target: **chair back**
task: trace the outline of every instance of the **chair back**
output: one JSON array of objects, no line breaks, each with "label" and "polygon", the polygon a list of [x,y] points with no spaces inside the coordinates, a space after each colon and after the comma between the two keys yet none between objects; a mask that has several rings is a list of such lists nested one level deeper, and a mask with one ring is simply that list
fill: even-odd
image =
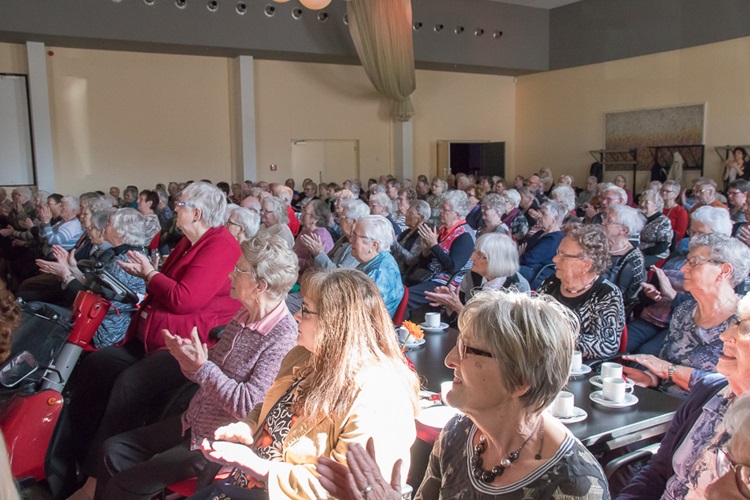
[{"label": "chair back", "polygon": [[400,326],[403,322],[406,311],[407,306],[409,297],[409,291],[408,287],[404,287],[404,294],[401,301],[398,306],[392,318],[394,325]]}]

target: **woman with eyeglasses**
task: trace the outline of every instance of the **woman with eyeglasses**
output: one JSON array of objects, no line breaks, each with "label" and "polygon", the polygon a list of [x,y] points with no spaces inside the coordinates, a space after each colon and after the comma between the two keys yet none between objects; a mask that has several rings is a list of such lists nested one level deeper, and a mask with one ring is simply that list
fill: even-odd
[{"label": "woman with eyeglasses", "polygon": [[[684,289],[690,295],[673,301],[673,312],[667,333],[658,356],[643,354],[624,356],[626,360],[633,361],[647,370],[625,367],[626,375],[639,385],[646,387],[657,387],[661,390],[683,397],[690,391],[695,382],[706,374],[714,371],[722,352],[722,342],[719,336],[733,320],[738,300],[734,288],[747,277],[750,270],[750,249],[736,239],[712,234],[696,237],[691,240],[687,261],[681,270],[684,276]],[[676,293],[668,289],[661,291],[674,299]]]},{"label": "woman with eyeglasses", "polygon": [[553,259],[555,266],[555,274],[547,279],[537,291],[541,294],[548,294],[576,313],[580,320],[580,328],[576,343],[576,349],[580,350],[585,360],[593,360],[611,357],[617,353],[625,323],[624,305],[621,292],[615,285],[605,278],[604,274],[610,264],[608,239],[601,225],[573,223],[566,226],[564,230],[565,236],[557,248],[557,252]]},{"label": "woman with eyeglasses", "polygon": [[[97,250],[90,256],[89,260],[103,264],[103,268],[137,294],[146,295],[146,286],[143,280],[127,273],[116,263],[128,261],[128,252],[135,252],[147,256],[146,247],[148,243],[146,218],[138,211],[129,207],[117,210],[108,210],[96,211],[86,218],[90,225],[86,229],[92,243],[97,246]],[[38,261],[41,271],[59,275],[64,293],[62,303],[69,307],[74,303],[77,293],[85,290],[83,273],[79,270],[74,253],[56,246],[52,249],[57,262]],[[92,340],[94,347],[100,348],[116,344],[124,338],[131,321],[132,306],[116,301],[111,301],[112,307],[102,322]]]},{"label": "woman with eyeglasses", "polygon": [[200,341],[210,347],[217,341],[208,335],[214,327],[226,325],[242,305],[230,295],[231,285],[229,277],[241,253],[239,245],[224,226],[226,196],[217,187],[205,182],[193,182],[182,191],[176,203],[176,223],[185,235],[158,271],[145,255],[131,251],[126,252],[127,261],[116,261],[126,272],[145,281],[148,294],[133,317],[122,345],[106,347],[88,355],[77,370],[79,375],[71,388],[71,421],[75,422],[74,436],[77,458],[83,462],[82,469],[88,476],[94,473],[98,447],[109,437],[142,425],[164,399],[166,393],[184,384],[186,380],[177,361],[169,352],[162,333],[165,329],[187,340],[195,327]]},{"label": "woman with eyeglasses", "polygon": [[662,213],[663,205],[663,200],[655,190],[647,189],[641,193],[639,201],[639,208],[641,212],[646,218],[646,223],[640,233],[640,249],[644,257],[645,264],[647,268],[668,257],[673,235],[673,231],[669,218]]},{"label": "woman with eyeglasses", "polygon": [[[429,303],[424,292],[432,291],[438,286],[454,285],[458,286],[471,265],[470,257],[474,246],[474,233],[464,219],[469,210],[469,203],[465,191],[454,190],[441,195],[440,210],[440,227],[435,229],[424,223],[419,225],[417,231],[424,244],[422,256],[428,260],[427,267],[419,269],[425,273],[420,282],[410,285],[407,309],[407,316],[416,309]],[[407,282],[412,281],[413,273],[407,278]]]},{"label": "woman with eyeglasses", "polygon": [[554,274],[553,262],[553,258],[558,247],[563,239],[564,235],[561,229],[563,222],[569,212],[566,206],[556,201],[548,201],[543,204],[538,213],[539,217],[537,224],[537,230],[523,243],[519,247],[521,273],[530,284],[532,290],[536,290],[546,278]]},{"label": "woman with eyeglasses", "polygon": [[372,280],[359,270],[340,269],[328,271],[310,271],[302,279],[303,306],[295,315],[298,325],[298,344],[283,361],[278,375],[261,405],[257,405],[247,419],[217,429],[212,440],[204,440],[202,449],[207,459],[235,467],[227,483],[199,492],[192,499],[215,498],[273,498],[312,499],[329,497],[317,478],[316,465],[321,456],[337,462],[345,462],[348,449],[354,443],[364,444],[371,437],[379,444],[377,463],[382,472],[389,475],[399,460],[405,477],[408,466],[411,446],[416,436],[414,419],[417,409],[418,379],[404,362],[389,315]]},{"label": "woman with eyeglasses", "polygon": [[266,233],[270,235],[279,235],[289,244],[290,248],[294,247],[295,241],[294,236],[288,224],[289,217],[287,207],[283,199],[276,197],[266,196],[261,203],[262,208],[260,212],[262,226],[258,232]]},{"label": "woman with eyeglasses", "polygon": [[453,319],[464,308],[464,304],[482,289],[501,289],[529,293],[530,289],[529,283],[519,272],[519,260],[517,246],[510,236],[504,234],[492,233],[483,235],[477,239],[474,252],[471,257],[472,265],[470,272],[466,274],[459,288],[438,287],[432,292],[427,292],[426,297],[431,300],[431,305],[444,307],[447,314]]},{"label": "woman with eyeglasses", "polygon": [[606,278],[620,289],[626,309],[634,303],[641,288],[641,284],[646,277],[644,258],[640,250],[632,244],[630,238],[637,237],[644,226],[645,220],[644,216],[636,209],[625,205],[613,205],[606,211],[602,225],[608,237],[611,266],[605,274]]},{"label": "woman with eyeglasses", "polygon": [[[455,372],[452,387],[444,396],[448,404],[462,412],[447,423],[435,442],[424,478],[415,496],[415,500],[472,498],[609,499],[607,481],[601,467],[587,449],[556,419],[545,411],[568,380],[578,321],[573,313],[549,297],[531,297],[522,293],[490,290],[481,292],[468,302],[458,319],[460,333],[456,346],[446,357],[445,364]],[[324,486],[334,496],[340,498],[400,498],[399,492],[384,477],[393,479],[389,470],[385,475],[373,466],[370,456],[356,446],[347,455],[349,467],[321,457],[317,468]],[[376,438],[372,441],[376,458],[381,454],[381,443]]]},{"label": "woman with eyeglasses", "polygon": [[227,229],[235,238],[240,245],[245,242],[253,238],[258,232],[260,225],[260,215],[256,211],[241,207],[234,207],[228,217],[225,226]]},{"label": "woman with eyeglasses", "polygon": [[[722,350],[716,368],[719,374],[711,374],[695,381],[689,396],[676,413],[656,453],[647,466],[643,468],[620,494],[619,500],[706,498],[708,486],[726,472],[726,467],[716,467],[723,462],[723,451],[733,432],[733,425],[724,425],[725,414],[738,403],[738,398],[750,390],[750,312],[750,295],[746,295],[736,305],[736,318],[731,319],[720,336]],[[736,484],[743,489],[738,493],[748,494],[747,485]],[[725,496],[721,499],[741,498],[734,489],[735,496]],[[741,433],[747,436],[747,428]]]},{"label": "woman with eyeglasses", "polygon": [[241,244],[242,253],[230,276],[232,296],[243,306],[225,328],[219,341],[209,350],[200,341],[195,330],[188,341],[165,331],[165,342],[187,378],[200,386],[185,412],[157,423],[114,436],[105,442],[97,464],[96,499],[150,499],[168,485],[198,475],[200,486],[209,485],[219,467],[205,459],[199,448],[204,438],[212,439],[217,428],[247,417],[255,405],[259,404],[278,373],[282,360],[296,344],[297,326],[284,301],[287,293],[296,282],[298,267],[296,256],[279,235],[261,235]]},{"label": "woman with eyeglasses", "polygon": [[727,432],[731,437],[717,455],[717,479],[706,488],[706,500],[717,500],[750,499],[750,396],[747,395],[738,399],[728,410],[725,416],[724,422]]},{"label": "woman with eyeglasses", "polygon": [[507,206],[505,200],[502,196],[495,193],[491,193],[484,197],[480,207],[481,211],[481,226],[477,232],[477,237],[487,234],[497,233],[510,235],[510,229],[503,221],[503,215],[505,214]]}]

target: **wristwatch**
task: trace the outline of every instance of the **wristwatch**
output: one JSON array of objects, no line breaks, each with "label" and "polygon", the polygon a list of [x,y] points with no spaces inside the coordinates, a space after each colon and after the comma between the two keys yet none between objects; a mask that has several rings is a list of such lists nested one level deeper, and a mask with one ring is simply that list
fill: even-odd
[{"label": "wristwatch", "polygon": [[667,372],[668,374],[668,380],[669,382],[673,382],[673,376],[675,372],[677,367],[674,365],[670,365],[668,368]]}]

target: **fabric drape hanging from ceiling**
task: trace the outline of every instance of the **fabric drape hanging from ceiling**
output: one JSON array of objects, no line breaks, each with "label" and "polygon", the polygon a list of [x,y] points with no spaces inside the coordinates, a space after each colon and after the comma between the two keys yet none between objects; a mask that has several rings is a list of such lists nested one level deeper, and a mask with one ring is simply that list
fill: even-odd
[{"label": "fabric drape hanging from ceiling", "polygon": [[411,0],[348,0],[347,5],[350,32],[360,60],[366,73],[376,90],[392,100],[392,117],[400,121],[407,121],[415,114],[410,97],[416,86],[412,34],[412,17]]}]

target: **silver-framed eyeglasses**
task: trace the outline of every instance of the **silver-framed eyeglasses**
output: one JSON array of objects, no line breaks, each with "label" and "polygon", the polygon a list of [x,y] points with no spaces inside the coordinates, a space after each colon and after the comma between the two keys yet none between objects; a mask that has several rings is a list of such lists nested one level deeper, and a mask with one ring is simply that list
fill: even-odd
[{"label": "silver-framed eyeglasses", "polygon": [[183,207],[193,208],[196,206],[188,202],[184,202],[180,201],[178,202],[176,202],[175,205],[176,207],[185,208]]},{"label": "silver-framed eyeglasses", "polygon": [[583,259],[586,257],[581,254],[579,255],[567,254],[562,252],[558,249],[556,253],[557,256],[562,258],[579,259]]},{"label": "silver-framed eyeglasses", "polygon": [[250,270],[245,270],[240,268],[235,265],[234,268],[234,272],[238,274],[249,274],[253,272]]},{"label": "silver-framed eyeglasses", "polygon": [[741,473],[745,469],[741,477],[746,477],[750,476],[750,466],[739,464],[732,458],[725,445],[717,450],[716,459],[716,471],[718,476],[721,477],[731,470],[736,474]]},{"label": "silver-framed eyeglasses", "polygon": [[725,263],[714,259],[695,257],[691,257],[686,260],[686,264],[691,268],[694,268],[701,264],[706,263],[711,263],[717,265],[721,265]]},{"label": "silver-framed eyeglasses", "polygon": [[738,328],[738,332],[744,337],[750,337],[750,319],[745,319],[741,320],[735,317],[733,320],[733,324]]}]

